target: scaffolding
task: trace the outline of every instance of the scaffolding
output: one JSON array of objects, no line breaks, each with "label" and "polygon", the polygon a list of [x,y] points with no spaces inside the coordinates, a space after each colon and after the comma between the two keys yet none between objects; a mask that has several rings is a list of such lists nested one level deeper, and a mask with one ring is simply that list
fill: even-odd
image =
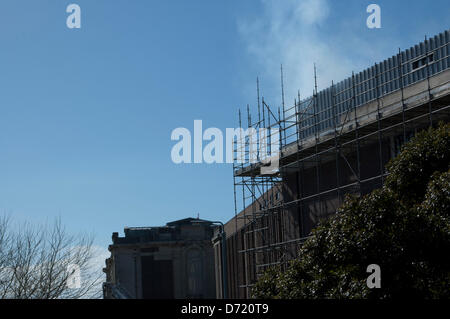
[{"label": "scaffolding", "polygon": [[[346,194],[363,195],[382,185],[387,174],[385,164],[399,152],[402,145],[418,131],[450,118],[450,64],[449,31],[440,34],[398,54],[342,81],[318,92],[316,65],[314,65],[314,88],[312,96],[302,99],[299,92],[292,107],[285,106],[283,70],[281,66],[281,105],[275,110],[260,95],[259,82],[257,78],[257,119],[252,121],[250,106],[246,106],[247,130],[265,128],[269,133],[264,138],[269,145],[275,137],[279,140],[279,149],[269,151],[279,153],[279,169],[270,173],[262,173],[265,165],[261,159],[261,154],[257,151],[255,163],[238,163],[238,158],[251,159],[259,145],[251,133],[242,137],[234,146],[235,161],[233,168],[235,214],[235,229],[242,232],[239,254],[242,259],[244,273],[238,288],[245,289],[245,297],[250,297],[252,287],[259,276],[267,268],[276,265],[285,268],[292,259],[298,257],[298,250],[318,221],[337,212]],[[242,114],[239,110],[239,128],[243,127]],[[280,132],[274,136],[272,130]]]}]

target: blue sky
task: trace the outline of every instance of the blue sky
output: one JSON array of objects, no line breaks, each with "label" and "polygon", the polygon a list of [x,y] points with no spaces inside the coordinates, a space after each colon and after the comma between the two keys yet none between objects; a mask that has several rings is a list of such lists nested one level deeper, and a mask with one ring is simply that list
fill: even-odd
[{"label": "blue sky", "polygon": [[[152,226],[199,214],[201,218],[226,221],[234,215],[232,170],[229,164],[174,165],[169,154],[174,143],[170,138],[173,128],[184,127],[193,130],[193,120],[202,119],[204,127],[237,127],[237,110],[248,103],[254,108],[256,99],[255,79],[260,76],[262,91],[270,105],[280,105],[279,68],[282,62],[285,70],[286,100],[292,102],[299,88],[307,96],[312,90],[312,64],[317,62],[320,88],[385,58],[422,40],[425,35],[433,35],[449,28],[450,14],[448,1],[376,1],[382,8],[382,29],[370,30],[366,27],[366,6],[373,2],[350,0],[221,1],[79,0],[2,0],[0,4],[0,210],[19,220],[43,221],[60,216],[71,232],[95,232],[97,245],[107,247],[113,231],[122,231],[124,226]],[[66,6],[76,2],[81,8],[82,29],[66,28]]]}]

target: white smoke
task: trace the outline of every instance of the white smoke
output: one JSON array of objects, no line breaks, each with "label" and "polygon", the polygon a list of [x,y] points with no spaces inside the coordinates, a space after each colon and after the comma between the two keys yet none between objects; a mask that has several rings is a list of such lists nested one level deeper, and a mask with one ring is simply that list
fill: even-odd
[{"label": "white smoke", "polygon": [[283,64],[285,79],[285,94],[287,103],[292,104],[293,100],[297,95],[297,90],[301,91],[302,99],[311,95],[314,88],[314,63],[317,64],[319,90],[330,86],[332,80],[339,81],[351,75],[352,70],[359,71],[364,66],[369,66],[358,62],[349,52],[355,50],[354,44],[361,55],[366,55],[371,44],[353,34],[341,34],[337,32],[331,36],[324,33],[322,26],[329,23],[331,10],[329,0],[262,0],[262,13],[253,19],[247,18],[238,22],[238,27],[240,34],[246,45],[249,55],[255,60],[265,88],[269,88],[269,96],[273,96],[276,102],[280,101],[280,64]]}]

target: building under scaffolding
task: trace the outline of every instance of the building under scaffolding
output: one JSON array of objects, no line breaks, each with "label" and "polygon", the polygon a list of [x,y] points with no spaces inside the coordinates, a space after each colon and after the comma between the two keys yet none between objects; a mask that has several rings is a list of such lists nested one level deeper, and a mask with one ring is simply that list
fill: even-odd
[{"label": "building under scaffolding", "polygon": [[[279,134],[266,136],[269,145],[273,138],[279,139],[279,149],[271,152],[279,154],[279,169],[271,172],[263,169],[268,164],[257,156],[258,161],[252,164],[237,163],[233,165],[235,216],[225,225],[226,239],[226,298],[250,298],[251,288],[261,273],[268,267],[275,265],[285,267],[287,262],[297,256],[299,247],[319,220],[335,213],[347,194],[364,195],[381,186],[387,173],[385,167],[389,160],[398,154],[402,145],[417,132],[441,121],[448,122],[450,115],[450,31],[447,30],[392,57],[329,87],[318,92],[316,74],[314,74],[315,87],[313,96],[303,99],[299,95],[291,108],[286,106],[284,100],[283,76],[281,69],[282,102],[279,108],[270,107],[260,96],[258,83],[257,119],[253,121],[248,106],[245,123],[248,128],[259,129],[277,129]],[[244,153],[247,159],[251,157],[255,141],[248,134],[234,144],[235,160]],[[216,278],[222,278],[221,242],[216,241]],[[219,279],[217,290],[218,297],[223,297],[223,283]],[[243,116],[239,112],[239,126],[243,127]]]}]

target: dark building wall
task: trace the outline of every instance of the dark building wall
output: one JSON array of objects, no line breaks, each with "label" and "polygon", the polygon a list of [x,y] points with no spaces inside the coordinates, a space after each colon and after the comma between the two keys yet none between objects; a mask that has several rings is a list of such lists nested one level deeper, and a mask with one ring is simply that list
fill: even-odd
[{"label": "dark building wall", "polygon": [[[311,168],[298,167],[298,171],[286,173],[283,178],[283,197],[286,202],[298,201],[297,205],[292,205],[287,210],[284,217],[285,221],[285,238],[289,240],[308,236],[312,229],[320,220],[336,212],[345,194],[355,193],[356,187],[346,186],[356,183],[358,179],[356,173],[358,168],[356,151],[351,151],[343,156],[326,157],[319,157]],[[381,144],[381,163],[380,159],[380,147],[378,143],[367,144],[359,148],[360,176],[363,181],[376,177],[385,173],[385,167],[393,155],[391,149],[391,138],[383,138]],[[361,183],[361,194],[365,194],[381,186],[381,178]],[[342,188],[339,195],[338,186]]]}]

